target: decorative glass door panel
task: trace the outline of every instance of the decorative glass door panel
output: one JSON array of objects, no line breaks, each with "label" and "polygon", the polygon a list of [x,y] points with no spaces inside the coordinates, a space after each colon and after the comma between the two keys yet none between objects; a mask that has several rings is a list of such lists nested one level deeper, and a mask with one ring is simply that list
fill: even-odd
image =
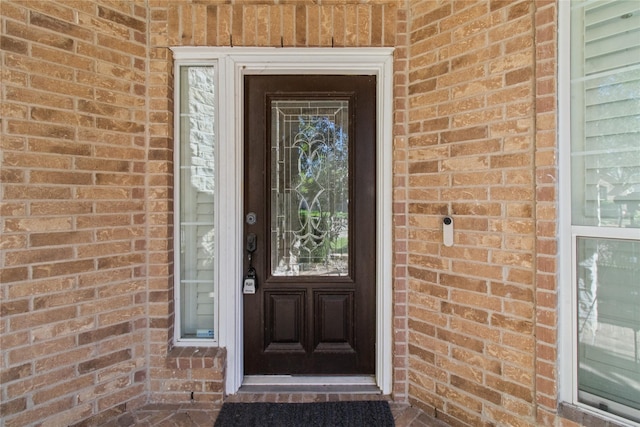
[{"label": "decorative glass door panel", "polygon": [[348,100],[271,100],[271,107],[271,258],[271,274],[275,276],[347,276],[349,269],[349,117]]}]

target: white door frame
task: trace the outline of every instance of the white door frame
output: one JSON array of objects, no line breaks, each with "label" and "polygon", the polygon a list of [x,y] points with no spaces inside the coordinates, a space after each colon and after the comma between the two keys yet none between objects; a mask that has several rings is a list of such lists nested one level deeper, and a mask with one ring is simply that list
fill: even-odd
[{"label": "white door frame", "polygon": [[216,63],[218,72],[218,130],[217,189],[221,203],[216,212],[219,226],[216,231],[216,245],[220,248],[217,262],[219,286],[219,345],[227,349],[226,383],[225,388],[226,394],[234,394],[243,383],[243,297],[241,288],[243,249],[243,145],[244,111],[243,76],[250,74],[324,74],[375,75],[377,79],[377,114],[376,229],[377,236],[376,307],[376,383],[383,394],[390,394],[392,389],[392,349],[393,345],[392,292],[392,196],[393,48],[254,48],[174,47],[172,51],[176,60],[184,63],[191,61]]}]

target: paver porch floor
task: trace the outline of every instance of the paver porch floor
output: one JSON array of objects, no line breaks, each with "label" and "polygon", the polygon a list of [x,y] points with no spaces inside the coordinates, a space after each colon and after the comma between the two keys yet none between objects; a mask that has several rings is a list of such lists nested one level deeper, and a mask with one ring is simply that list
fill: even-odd
[{"label": "paver porch floor", "polygon": [[[144,427],[159,426],[167,427],[174,426],[186,427],[205,426],[212,427],[220,410],[221,404],[203,403],[194,403],[190,404],[150,404],[128,413],[124,414],[104,425],[104,427],[119,427],[140,426]],[[298,402],[362,400],[369,400],[386,399],[387,397],[375,394],[307,393],[239,393],[225,399],[230,402]],[[447,427],[444,423],[405,403],[396,403],[390,400],[390,405],[395,421],[396,427]]]}]

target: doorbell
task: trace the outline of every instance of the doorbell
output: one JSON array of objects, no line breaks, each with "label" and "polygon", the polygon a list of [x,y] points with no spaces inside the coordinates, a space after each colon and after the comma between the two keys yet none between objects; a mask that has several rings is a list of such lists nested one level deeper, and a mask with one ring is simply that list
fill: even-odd
[{"label": "doorbell", "polygon": [[443,219],[443,241],[444,245],[449,247],[454,245],[453,244],[453,219],[449,216],[445,216]]}]

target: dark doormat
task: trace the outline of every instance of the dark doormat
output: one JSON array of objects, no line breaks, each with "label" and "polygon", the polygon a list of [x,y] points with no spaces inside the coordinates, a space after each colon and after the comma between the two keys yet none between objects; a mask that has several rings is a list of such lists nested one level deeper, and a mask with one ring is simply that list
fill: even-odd
[{"label": "dark doormat", "polygon": [[246,403],[224,403],[215,423],[215,427],[239,427],[262,426],[293,427],[361,427],[365,426],[380,427],[394,427],[394,420],[388,402],[383,400],[380,401],[349,401],[306,403],[268,403],[264,402]]}]

